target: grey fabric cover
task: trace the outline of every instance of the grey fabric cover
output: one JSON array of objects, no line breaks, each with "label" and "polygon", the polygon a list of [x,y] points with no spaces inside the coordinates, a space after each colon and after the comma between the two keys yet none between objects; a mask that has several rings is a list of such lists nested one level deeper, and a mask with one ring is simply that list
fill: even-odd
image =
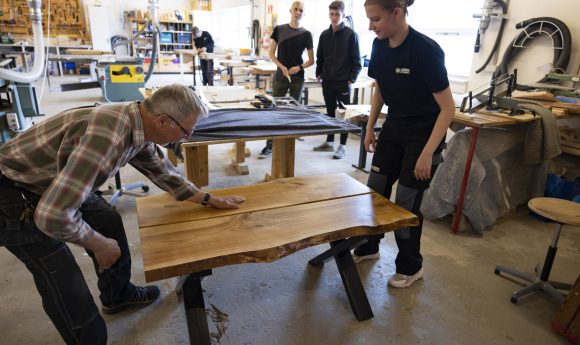
[{"label": "grey fabric cover", "polygon": [[304,109],[270,108],[272,109],[230,109],[210,110],[209,117],[199,120],[192,136],[187,142],[199,142],[223,139],[239,139],[277,136],[327,134],[351,132],[360,132],[361,128],[355,125],[325,115],[320,113]]},{"label": "grey fabric cover", "polygon": [[555,117],[551,111],[543,106],[534,104],[523,103],[520,107],[535,112],[541,119],[536,121],[532,121],[526,134],[524,156],[525,162],[529,164],[537,164],[555,157],[562,153],[559,137],[559,132]]},{"label": "grey fabric cover", "polygon": [[[532,198],[542,195],[549,166],[548,161],[537,164],[524,164],[524,140],[527,130],[527,125],[506,128],[490,128],[480,129],[465,197],[463,213],[470,223],[474,231],[480,233],[486,228],[494,224],[496,220]],[[455,211],[465,167],[472,130],[467,129],[457,132],[449,141],[444,160],[433,177],[430,188],[426,191],[421,210],[426,220],[433,220],[441,218]]]}]

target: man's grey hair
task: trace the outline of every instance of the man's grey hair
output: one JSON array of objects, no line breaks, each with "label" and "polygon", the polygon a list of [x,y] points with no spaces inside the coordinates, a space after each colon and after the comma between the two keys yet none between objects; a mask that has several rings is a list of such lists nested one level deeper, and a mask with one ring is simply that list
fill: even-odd
[{"label": "man's grey hair", "polygon": [[178,120],[184,120],[193,115],[202,118],[208,116],[208,108],[194,91],[190,88],[186,86],[178,84],[174,84],[162,87],[156,91],[149,97],[144,100],[143,105],[147,111],[155,115],[162,114],[166,114],[171,116]]}]

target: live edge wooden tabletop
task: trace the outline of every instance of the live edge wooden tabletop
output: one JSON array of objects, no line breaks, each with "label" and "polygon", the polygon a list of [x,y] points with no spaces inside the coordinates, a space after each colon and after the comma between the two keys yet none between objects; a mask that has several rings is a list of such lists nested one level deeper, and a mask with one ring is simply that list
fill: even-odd
[{"label": "live edge wooden tabletop", "polygon": [[307,247],[353,236],[381,233],[419,224],[415,215],[396,205],[346,174],[286,178],[261,184],[216,190],[211,193],[217,195],[241,195],[247,199],[238,210],[219,210],[186,202],[178,202],[165,193],[136,199],[146,282],[159,280],[232,264],[273,261]]}]

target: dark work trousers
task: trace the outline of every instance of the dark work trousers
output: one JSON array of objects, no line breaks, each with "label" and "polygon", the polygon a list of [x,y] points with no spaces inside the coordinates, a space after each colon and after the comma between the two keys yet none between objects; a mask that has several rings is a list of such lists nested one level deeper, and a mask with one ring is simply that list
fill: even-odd
[{"label": "dark work trousers", "polygon": [[214,84],[214,65],[213,60],[200,59],[200,67],[202,74],[202,79],[203,85],[208,85],[213,86]]},{"label": "dark work trousers", "polygon": [[[36,287],[42,299],[43,308],[54,324],[61,336],[67,344],[107,344],[107,331],[106,326],[92,297],[83,275],[68,246],[64,242],[48,237],[36,228],[29,217],[21,221],[23,211],[27,204],[36,206],[40,196],[14,186],[12,181],[0,175],[0,244],[24,263],[33,276]],[[122,220],[118,212],[99,195],[91,194],[80,208],[82,219],[103,236],[116,240],[121,250],[121,255],[117,262],[109,269],[97,274],[102,305],[112,306],[128,298],[135,288],[130,282],[131,268],[131,259]],[[91,251],[87,251],[93,260],[95,267],[98,266]]]},{"label": "dark work trousers", "polygon": [[[272,92],[272,97],[285,97],[288,91],[290,96],[300,103],[301,99],[304,81],[304,77],[303,73],[298,73],[290,76],[292,83],[282,73],[279,68],[274,75],[273,79]],[[273,143],[272,139],[268,139],[266,147],[272,149]]]},{"label": "dark work trousers", "polygon": [[[431,133],[431,129],[425,130],[410,130],[395,128],[387,124],[380,131],[369,177],[368,186],[386,198],[390,198],[393,184],[399,180],[395,202],[419,217],[419,225],[414,227],[395,230],[395,238],[399,251],[395,261],[397,274],[412,275],[422,268],[423,257],[420,253],[420,242],[422,231],[423,217],[420,208],[424,191],[429,187],[430,180],[424,181],[417,180],[414,176],[414,167]],[[383,235],[375,235],[368,238],[369,242],[357,249],[357,254],[361,255],[379,252],[379,242]],[[431,178],[442,160],[441,154],[444,144],[444,139],[433,156],[431,172]]]},{"label": "dark work trousers", "polygon": [[[337,82],[328,82],[322,81],[322,90],[324,99],[326,106],[328,116],[335,118],[335,112],[339,103],[346,104],[350,104],[351,89],[347,81]],[[348,137],[348,133],[342,133],[340,136],[340,144],[345,145]],[[334,134],[327,135],[327,142],[334,142]]]}]

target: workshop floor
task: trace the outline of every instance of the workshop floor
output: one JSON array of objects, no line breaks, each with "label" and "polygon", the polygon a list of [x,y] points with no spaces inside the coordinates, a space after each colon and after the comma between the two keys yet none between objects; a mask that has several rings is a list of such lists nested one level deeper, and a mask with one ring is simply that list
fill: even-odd
[{"label": "workshop floor", "polygon": [[[482,236],[465,233],[451,235],[449,221],[425,222],[421,247],[424,258],[425,279],[402,291],[387,287],[387,280],[394,270],[394,260],[397,250],[393,235],[389,233],[381,244],[381,260],[359,264],[359,270],[375,316],[371,320],[360,322],[353,316],[335,264],[331,261],[322,268],[309,267],[308,260],[325,250],[327,246],[311,247],[270,264],[249,264],[219,268],[203,281],[210,327],[215,344],[533,344],[568,344],[564,339],[552,331],[549,325],[559,306],[540,295],[527,298],[516,305],[510,304],[510,296],[520,283],[494,275],[494,266],[500,263],[532,273],[535,264],[543,260],[554,226],[534,220],[524,208],[491,228]],[[0,331],[2,344],[61,344],[62,340],[45,314],[31,277],[23,265],[5,250],[0,250]],[[162,292],[160,300],[147,308],[106,317],[110,344],[188,344],[188,335],[183,306],[174,291],[177,278],[158,282]],[[296,176],[344,172],[365,183],[368,175],[351,167],[358,157],[359,137],[351,136],[348,143],[348,156],[343,160],[331,160],[332,153],[314,153],[311,148],[325,140],[321,137],[309,137],[296,145]],[[250,176],[238,176],[228,164],[230,145],[210,146],[210,189],[261,182],[270,165],[270,160],[257,160],[256,153],[262,148],[263,142],[249,142],[252,155],[248,160]],[[580,228],[564,227],[552,276],[556,280],[572,282],[580,272]],[[144,284],[134,197],[123,197],[116,206],[124,219],[133,259],[133,280],[138,284]],[[100,101],[100,89],[60,93],[44,92],[40,110],[50,116],[63,109]],[[71,246],[98,304],[96,278],[90,258],[80,248]],[[122,170],[123,183],[139,181],[144,178],[129,166]],[[151,84],[179,81],[179,76],[154,76]],[[160,192],[155,186],[150,193]],[[190,82],[190,75],[183,79]]]}]

